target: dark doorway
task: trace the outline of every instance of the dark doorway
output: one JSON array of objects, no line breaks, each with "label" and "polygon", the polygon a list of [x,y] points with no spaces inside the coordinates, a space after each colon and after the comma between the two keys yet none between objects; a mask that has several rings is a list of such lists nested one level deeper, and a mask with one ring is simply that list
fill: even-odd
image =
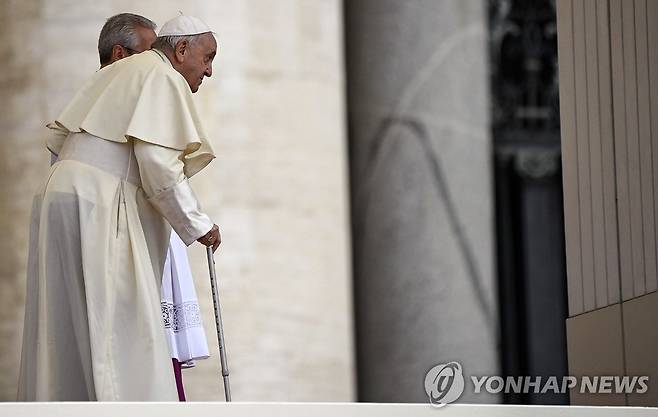
[{"label": "dark doorway", "polygon": [[[489,0],[492,103],[493,155],[495,171],[496,231],[501,333],[501,361],[504,376],[520,376],[541,377],[543,382],[553,375],[560,381],[567,372],[567,357],[565,321],[568,315],[567,304],[561,167],[555,2],[546,0]],[[568,404],[568,394],[506,393],[503,402],[518,404]]]}]

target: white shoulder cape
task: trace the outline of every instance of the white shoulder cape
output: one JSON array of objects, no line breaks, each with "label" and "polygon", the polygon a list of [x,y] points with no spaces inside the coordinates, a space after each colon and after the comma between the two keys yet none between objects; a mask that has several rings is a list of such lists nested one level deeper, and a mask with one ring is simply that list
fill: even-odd
[{"label": "white shoulder cape", "polygon": [[58,139],[70,132],[84,131],[104,139],[122,143],[133,137],[146,142],[182,151],[185,175],[189,178],[205,167],[215,156],[194,105],[190,88],[184,78],[174,69],[166,56],[159,51],[151,50],[118,61],[96,72],[84,85],[54,122],[47,126],[56,131],[47,142],[48,149],[58,155],[62,140]]}]

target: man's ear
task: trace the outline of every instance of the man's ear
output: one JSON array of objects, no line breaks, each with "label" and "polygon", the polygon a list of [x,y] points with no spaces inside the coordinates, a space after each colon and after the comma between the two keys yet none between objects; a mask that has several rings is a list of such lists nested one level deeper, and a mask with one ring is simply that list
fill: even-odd
[{"label": "man's ear", "polygon": [[186,55],[188,51],[188,47],[189,45],[187,40],[182,40],[176,44],[175,51],[175,55],[177,62],[182,63],[185,59]]},{"label": "man's ear", "polygon": [[124,49],[119,45],[114,45],[112,48],[111,61],[109,62],[114,62],[121,59],[125,58],[127,56]]}]

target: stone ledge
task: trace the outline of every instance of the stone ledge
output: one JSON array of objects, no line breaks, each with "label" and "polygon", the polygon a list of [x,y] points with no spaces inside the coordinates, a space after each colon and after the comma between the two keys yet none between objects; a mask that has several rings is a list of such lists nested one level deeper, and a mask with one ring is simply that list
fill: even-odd
[{"label": "stone ledge", "polygon": [[217,416],[225,417],[262,416],[284,417],[309,416],[319,417],[330,416],[353,417],[438,417],[551,417],[556,416],[595,417],[643,417],[658,416],[658,408],[626,407],[531,406],[509,405],[478,405],[456,404],[438,408],[423,404],[340,403],[256,403],[252,402],[216,403],[205,402],[189,403],[94,403],[72,402],[68,403],[8,403],[0,404],[0,415],[8,417],[31,417],[37,415],[41,417],[114,417],[121,416],[194,417]]}]

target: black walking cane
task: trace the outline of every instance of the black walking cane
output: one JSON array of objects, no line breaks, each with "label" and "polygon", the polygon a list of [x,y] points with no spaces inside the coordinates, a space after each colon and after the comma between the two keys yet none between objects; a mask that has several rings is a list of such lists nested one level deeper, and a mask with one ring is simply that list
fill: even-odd
[{"label": "black walking cane", "polygon": [[227,402],[231,402],[230,386],[229,381],[229,373],[227,361],[220,307],[218,291],[216,280],[215,266],[212,246],[207,246],[207,256],[209,268],[211,286],[215,318],[220,357],[221,369],[223,380],[225,399]]}]

